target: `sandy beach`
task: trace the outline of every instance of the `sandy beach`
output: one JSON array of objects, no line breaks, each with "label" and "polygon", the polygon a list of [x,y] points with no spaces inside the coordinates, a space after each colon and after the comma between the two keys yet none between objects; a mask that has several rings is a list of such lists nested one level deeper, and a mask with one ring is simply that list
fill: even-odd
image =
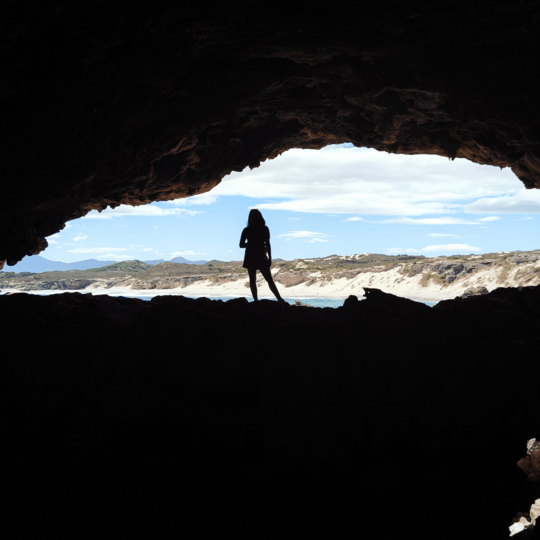
[{"label": "sandy beach", "polygon": [[[485,267],[449,283],[434,279],[426,279],[425,272],[410,276],[406,273],[401,272],[401,266],[382,271],[362,272],[353,277],[336,277],[316,271],[306,274],[303,282],[288,286],[279,282],[279,268],[272,269],[277,286],[283,298],[300,300],[310,298],[333,299],[345,299],[352,294],[362,299],[365,295],[364,288],[374,288],[399,296],[422,302],[437,302],[461,296],[468,288],[483,287],[489,291],[501,287],[517,287],[523,284],[523,273],[526,268],[530,271],[526,285],[536,285],[540,283],[540,272],[531,272],[540,267],[540,260],[535,262],[518,265],[504,269],[500,266]],[[83,288],[76,288],[77,292],[132,297],[152,297],[158,295],[179,295],[195,297],[201,296],[230,298],[239,297],[252,298],[247,275],[233,276],[217,281],[211,277],[177,285],[173,282],[160,281],[150,282],[142,282],[129,276],[122,277],[114,283],[106,280],[96,280]],[[32,290],[3,288],[3,293],[24,291],[41,294],[55,294],[70,291],[69,285],[47,289]],[[257,282],[259,298],[274,298],[264,278],[259,273]],[[158,288],[163,283],[169,284],[168,288]]]},{"label": "sandy beach", "polygon": [[[425,287],[420,284],[422,276],[406,277],[397,268],[383,272],[373,272],[362,273],[352,279],[347,278],[323,280],[310,284],[306,281],[297,285],[286,287],[277,283],[278,290],[284,298],[323,298],[344,299],[351,295],[364,298],[364,287],[376,288],[388,293],[418,301],[437,302],[461,296],[467,288],[482,286],[491,291],[503,285],[497,282],[499,275],[497,270],[487,270],[472,276],[465,281],[460,280],[445,286],[431,282]],[[156,289],[146,290],[133,290],[130,286],[105,289],[91,286],[84,290],[96,294],[112,294],[132,296],[176,295],[226,297],[251,297],[247,276],[234,281],[230,281],[217,285],[210,280],[199,282],[189,286],[163,290]],[[257,283],[260,298],[274,298],[263,277],[259,276]],[[315,278],[322,276],[318,271],[309,276]],[[512,274],[507,281],[512,282]]]},{"label": "sandy beach", "polygon": [[[377,288],[389,293],[419,301],[436,302],[458,296],[463,292],[459,290],[438,290],[434,287],[422,287],[416,283],[421,278],[413,278],[396,283],[396,279],[403,278],[401,274],[392,271],[376,274],[362,274],[353,279],[345,278],[319,282],[309,285],[305,282],[294,286],[286,287],[278,283],[278,289],[284,298],[294,299],[319,298],[344,299],[353,294],[359,298],[364,298],[364,287]],[[100,287],[98,282],[76,292],[98,295],[106,294],[115,296],[119,295],[129,297],[152,297],[158,295],[222,297],[244,297],[251,298],[248,279],[246,278],[217,285],[210,280],[199,282],[189,286],[169,289],[133,289],[130,285],[107,288]],[[265,280],[261,276],[258,280],[259,298],[274,298]],[[67,290],[34,291],[43,295],[70,292]],[[4,292],[22,292],[15,289],[4,289]]]}]

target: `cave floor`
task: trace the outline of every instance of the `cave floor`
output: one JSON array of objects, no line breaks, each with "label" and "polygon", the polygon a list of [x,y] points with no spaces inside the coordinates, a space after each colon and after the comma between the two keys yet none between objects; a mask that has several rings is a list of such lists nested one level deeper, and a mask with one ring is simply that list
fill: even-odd
[{"label": "cave floor", "polygon": [[413,527],[418,538],[454,538],[465,533],[490,538],[507,537],[511,519],[534,501],[535,489],[516,464],[525,455],[527,440],[538,434],[540,395],[540,288],[529,287],[497,290],[488,295],[440,302],[435,308],[373,290],[363,302],[348,301],[338,309],[279,305],[274,301],[247,302],[245,297],[227,302],[162,296],[147,301],[70,293],[41,297],[22,293],[0,297],[4,351],[13,351],[2,356],[3,435],[2,500],[11,524],[17,524],[22,537],[48,530],[60,537],[94,538],[134,536],[205,538],[264,538],[309,536],[313,538],[395,538]]}]

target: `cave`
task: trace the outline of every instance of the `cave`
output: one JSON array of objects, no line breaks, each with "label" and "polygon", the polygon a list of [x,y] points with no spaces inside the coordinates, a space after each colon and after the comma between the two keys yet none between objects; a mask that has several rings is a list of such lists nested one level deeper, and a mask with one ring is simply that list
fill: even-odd
[{"label": "cave", "polygon": [[[160,297],[146,303],[137,300],[87,297],[73,292],[46,298],[23,294],[0,297],[4,352],[1,371],[3,448],[2,501],[7,517],[3,529],[25,537],[47,532],[59,537],[185,536],[189,538],[400,537],[411,528],[419,538],[506,537],[514,515],[526,511],[540,493],[517,466],[529,439],[539,435],[540,377],[540,290],[534,287],[495,290],[487,296],[444,301],[432,308],[371,289],[362,303],[353,298],[332,312],[299,307],[284,311],[274,303]],[[257,166],[291,148],[318,148],[343,142],[393,153],[432,154],[510,168],[528,189],[540,188],[540,119],[538,78],[534,74],[540,46],[540,1],[404,1],[309,3],[234,0],[185,4],[163,0],[132,2],[7,0],[0,9],[2,71],[0,260],[9,266],[46,248],[46,238],[89,211],[188,197],[213,189],[227,173]]]}]

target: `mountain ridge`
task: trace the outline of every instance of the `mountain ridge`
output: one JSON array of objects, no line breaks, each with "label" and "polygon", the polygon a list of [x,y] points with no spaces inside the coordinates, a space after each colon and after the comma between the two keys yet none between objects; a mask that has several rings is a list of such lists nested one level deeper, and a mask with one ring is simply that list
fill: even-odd
[{"label": "mountain ridge", "polygon": [[[100,268],[111,265],[118,261],[102,261],[95,259],[87,259],[70,263],[65,263],[61,261],[53,261],[39,255],[33,255],[35,256],[27,257],[15,265],[10,267],[6,266],[0,272],[14,272],[18,274],[25,272],[36,273],[69,271],[78,270],[82,271]],[[162,259],[147,261],[140,261],[154,266],[165,262],[172,262],[178,264],[204,264],[208,261],[191,261],[181,257],[176,257],[168,261]]]}]

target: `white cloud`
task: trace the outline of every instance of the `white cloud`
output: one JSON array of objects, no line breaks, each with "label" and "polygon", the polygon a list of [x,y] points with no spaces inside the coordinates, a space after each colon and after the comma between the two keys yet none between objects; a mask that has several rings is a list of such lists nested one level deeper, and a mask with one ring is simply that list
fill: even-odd
[{"label": "white cloud", "polygon": [[359,217],[353,217],[349,218],[344,220],[345,221],[363,221],[363,219]]},{"label": "white cloud", "polygon": [[501,218],[497,216],[489,216],[491,217],[479,218],[478,221],[485,222],[489,222],[497,220],[500,220]]},{"label": "white cloud", "polygon": [[[292,149],[254,169],[228,175],[211,192],[214,196],[239,195],[267,200],[257,207],[261,209],[286,210],[299,212],[376,215],[413,216],[456,213],[465,210],[472,213],[494,212],[493,210],[474,205],[474,200],[497,197],[507,197],[512,201],[526,191],[523,185],[508,168],[502,170],[497,167],[476,164],[461,158],[451,161],[440,156],[426,155],[397,155],[364,148],[351,148],[335,145],[319,150]],[[529,200],[540,206],[540,189],[538,195]],[[523,212],[528,209],[522,205]]]},{"label": "white cloud", "polygon": [[106,260],[112,260],[118,262],[137,259],[134,257],[130,255],[124,254],[120,254],[108,253],[101,255],[97,256],[97,259]]},{"label": "white cloud", "polygon": [[463,219],[459,218],[447,217],[439,217],[437,218],[421,218],[417,219],[411,218],[405,218],[389,219],[381,221],[380,223],[400,224],[411,225],[477,225],[481,224],[477,221],[467,221]]},{"label": "white cloud", "polygon": [[146,252],[152,251],[153,248],[143,245],[130,245],[129,248],[135,250]]},{"label": "white cloud", "polygon": [[481,251],[481,247],[476,247],[465,244],[447,244],[445,245],[434,245],[425,247],[420,250],[424,252],[443,251],[461,251],[462,253],[467,252]]},{"label": "white cloud", "polygon": [[76,253],[93,254],[96,259],[103,260],[112,260],[118,262],[128,260],[133,260],[137,258],[129,254],[121,253],[117,253],[120,251],[126,251],[126,248],[75,248],[77,249],[67,250],[68,253]]},{"label": "white cloud", "polygon": [[403,248],[399,247],[393,248],[389,248],[385,251],[390,254],[420,253],[433,252],[454,252],[458,254],[470,253],[477,251],[481,251],[481,248],[472,246],[465,244],[447,244],[445,245],[433,245],[425,247],[421,249],[411,248]]},{"label": "white cloud", "polygon": [[116,252],[127,251],[127,248],[121,248],[99,247],[80,247],[82,248],[77,248],[66,250],[67,252],[72,253],[111,253]]},{"label": "white cloud", "polygon": [[279,235],[278,238],[284,238],[288,241],[292,239],[299,239],[303,243],[316,243],[327,242],[329,241],[325,238],[329,236],[325,233],[323,233],[308,231],[292,231],[292,232],[284,234]]},{"label": "white cloud", "polygon": [[51,244],[56,244],[58,243],[57,240],[60,236],[59,232],[48,237],[47,238],[48,243]]},{"label": "white cloud", "polygon": [[114,209],[108,208],[99,213],[97,210],[93,210],[81,219],[111,219],[115,217],[136,216],[140,217],[143,216],[155,217],[172,216],[179,216],[186,215],[193,216],[202,212],[189,210],[182,208],[165,209],[154,205],[146,205],[133,207],[126,205],[121,205]]},{"label": "white cloud", "polygon": [[366,215],[417,215],[447,213],[454,213],[458,210],[440,202],[418,202],[405,199],[405,193],[402,197],[381,193],[367,196],[363,193],[345,193],[311,198],[301,197],[297,199],[271,203],[263,203],[256,206],[261,210],[285,210],[310,213],[324,213],[333,212],[338,214],[359,213]]},{"label": "white cloud", "polygon": [[323,233],[308,231],[292,231],[292,232],[280,235],[278,237],[304,238],[321,237],[329,236],[325,233]]},{"label": "white cloud", "polygon": [[505,194],[502,196],[485,197],[464,206],[465,212],[482,213],[529,213],[533,214],[540,213],[540,189],[527,190],[523,189],[511,194]]},{"label": "white cloud", "polygon": [[212,193],[208,192],[201,194],[189,197],[174,200],[170,201],[165,201],[166,204],[171,204],[176,206],[197,205],[209,205],[217,202],[217,198],[214,194],[214,190]]},{"label": "white cloud", "polygon": [[83,240],[84,240],[89,237],[86,235],[78,235],[73,238],[74,241],[77,242]]}]

